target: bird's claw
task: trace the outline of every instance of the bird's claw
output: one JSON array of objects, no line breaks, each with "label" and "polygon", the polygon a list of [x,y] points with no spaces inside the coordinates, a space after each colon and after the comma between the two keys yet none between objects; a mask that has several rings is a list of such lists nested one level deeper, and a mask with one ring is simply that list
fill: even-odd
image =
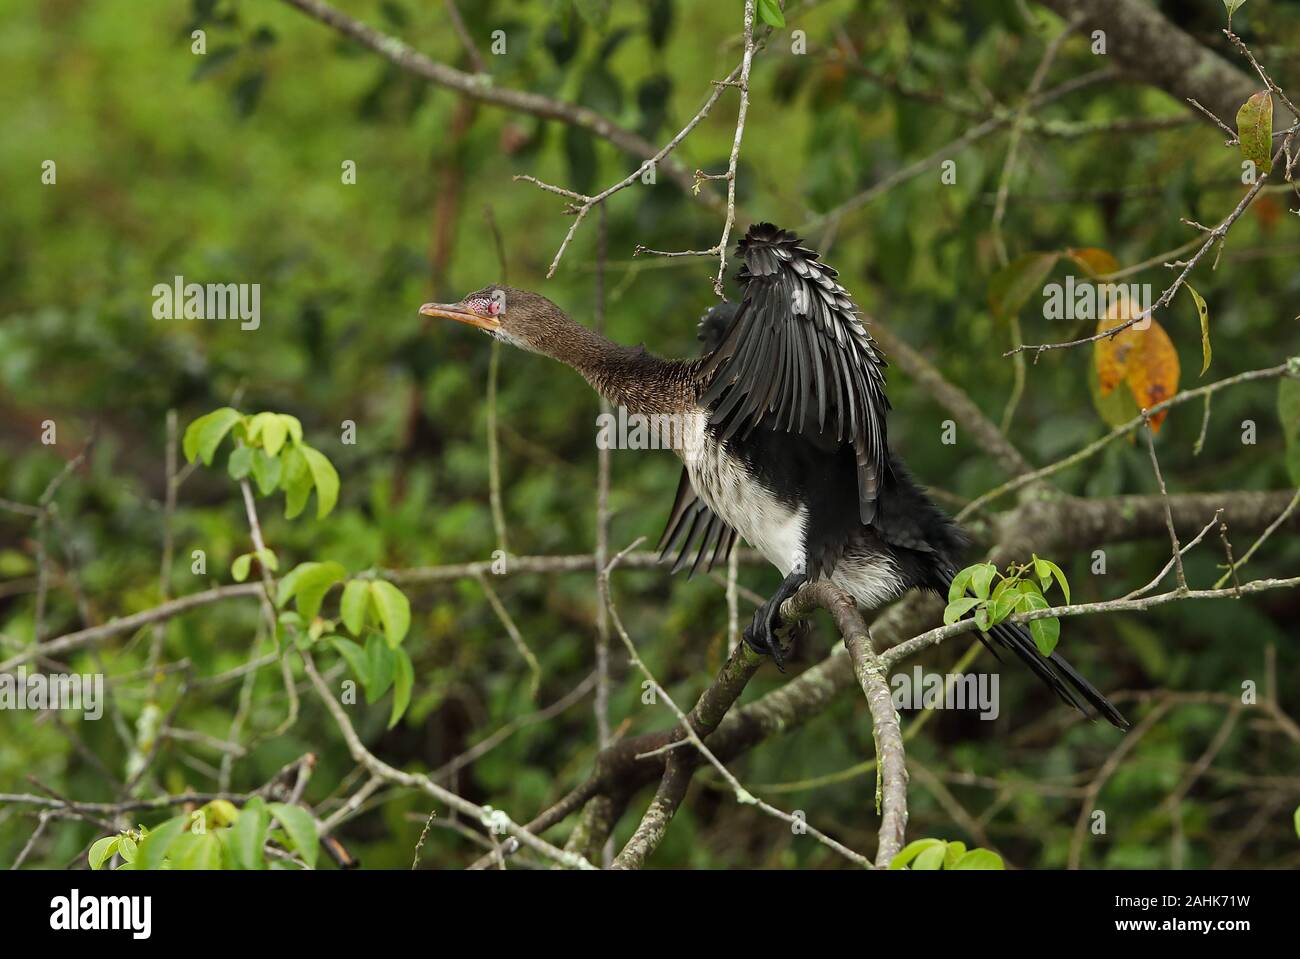
[{"label": "bird's claw", "polygon": [[769,655],[780,672],[785,672],[784,661],[784,649],[776,633],[781,626],[779,604],[766,603],[755,612],[752,623],[744,630],[743,637],[750,648],[761,655]]}]

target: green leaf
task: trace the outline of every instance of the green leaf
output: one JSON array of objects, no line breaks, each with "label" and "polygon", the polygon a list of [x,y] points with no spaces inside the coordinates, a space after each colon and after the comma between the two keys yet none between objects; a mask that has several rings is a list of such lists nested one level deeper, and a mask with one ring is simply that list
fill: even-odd
[{"label": "green leaf", "polygon": [[246,438],[250,445],[259,443],[263,427],[267,418],[272,414],[264,413],[258,413],[251,416],[248,421],[246,428]]},{"label": "green leaf", "polygon": [[930,847],[921,852],[914,861],[912,868],[921,871],[935,871],[940,870],[945,860],[946,848],[946,843],[941,842],[936,845]]},{"label": "green leaf", "polygon": [[951,601],[963,596],[974,572],[974,567],[968,567],[957,573],[950,585],[948,596],[948,600]]},{"label": "green leaf", "polygon": [[1266,90],[1252,95],[1240,108],[1236,116],[1237,129],[1243,158],[1254,163],[1257,169],[1266,175],[1272,170],[1272,141],[1273,105],[1270,92]]},{"label": "green leaf", "polygon": [[1066,605],[1070,604],[1070,590],[1068,582],[1064,573],[1058,565],[1051,561],[1040,558],[1034,553],[1033,558],[1034,573],[1038,580],[1042,592],[1046,592],[1053,578],[1056,580],[1065,598]]},{"label": "green leaf", "polygon": [[996,317],[1005,317],[1017,314],[1034,293],[1041,293],[1046,278],[1061,255],[1056,252],[1030,252],[1017,257],[1000,270],[989,280],[988,299],[990,309]]},{"label": "green leaf", "polygon": [[236,557],[232,564],[231,568],[232,578],[237,582],[244,582],[247,578],[250,570],[252,554],[246,553]]},{"label": "green leaf", "polygon": [[966,854],[967,848],[965,844],[959,841],[955,841],[947,843],[945,854],[944,863],[944,869],[952,869],[959,860]]},{"label": "green leaf", "polygon": [[268,548],[264,548],[254,552],[252,555],[260,562],[263,567],[272,572],[278,571],[278,560],[274,552]]},{"label": "green leaf", "polygon": [[333,637],[332,644],[348,664],[356,678],[368,689],[370,685],[370,678],[369,663],[366,652],[361,646],[356,643],[341,637]]},{"label": "green leaf", "polygon": [[178,816],[164,822],[149,832],[139,845],[138,856],[134,857],[137,868],[147,870],[155,870],[160,868],[171,846],[184,830],[188,819],[184,816]]},{"label": "green leaf", "polygon": [[277,455],[283,447],[288,435],[287,425],[281,416],[272,413],[260,414],[264,418],[262,422],[261,437],[262,447],[268,455],[273,457]]},{"label": "green leaf", "polygon": [[260,448],[254,448],[253,453],[251,472],[259,493],[264,496],[270,495],[279,486],[282,470],[281,461],[277,458],[269,456]]},{"label": "green leaf", "polygon": [[970,586],[975,595],[981,599],[988,599],[990,587],[994,576],[997,572],[996,567],[992,564],[981,564],[973,568]]},{"label": "green leaf", "polygon": [[783,13],[778,4],[777,0],[758,0],[756,11],[759,19],[770,26],[780,29],[785,27],[785,19]]},{"label": "green leaf", "polygon": [[318,832],[312,815],[300,806],[281,803],[271,803],[268,807],[272,816],[281,824],[292,842],[294,848],[309,867],[315,868],[318,852]]},{"label": "green leaf", "polygon": [[1020,612],[1028,612],[1036,610],[1049,608],[1047,601],[1035,584],[1026,584],[1032,587],[1021,592],[1016,609]]},{"label": "green leaf", "polygon": [[287,414],[278,414],[279,419],[283,422],[287,429],[290,437],[295,444],[301,444],[303,437],[303,429],[300,421],[294,416]]},{"label": "green leaf", "polygon": [[205,465],[210,465],[216,450],[227,433],[241,418],[241,413],[229,407],[222,407],[193,421],[185,431],[182,444],[184,453],[189,462],[194,462],[197,455]]},{"label": "green leaf", "polygon": [[313,562],[305,562],[297,566],[280,579],[277,587],[276,602],[277,608],[283,608],[294,595],[299,587],[301,579],[320,564]]},{"label": "green leaf", "polygon": [[394,689],[394,697],[388,727],[393,728],[401,718],[409,706],[414,681],[413,666],[405,649],[398,647],[395,652]]},{"label": "green leaf", "polygon": [[953,624],[973,608],[981,604],[984,601],[973,597],[962,597],[949,602],[945,609],[943,619],[945,625]]},{"label": "green leaf", "polygon": [[[1070,588],[1066,577],[1062,569],[1056,564],[1049,560],[1038,560],[1047,567],[1055,579],[1063,594],[1066,604],[1069,605],[1071,600]],[[1043,589],[1046,590],[1046,583],[1043,583]]]},{"label": "green leaf", "polygon": [[408,632],[410,623],[410,610],[409,601],[396,586],[385,580],[377,580],[370,583],[370,591],[389,646],[395,649],[402,641]]},{"label": "green leaf", "polygon": [[253,448],[245,445],[239,445],[231,452],[227,465],[228,473],[232,479],[241,480],[249,475],[253,460]]},{"label": "green leaf", "polygon": [[122,836],[121,841],[118,848],[118,852],[124,862],[133,864],[136,862],[138,853],[138,846],[135,840],[128,836]]},{"label": "green leaf", "polygon": [[109,836],[97,840],[91,847],[88,853],[88,861],[91,870],[99,870],[103,865],[117,851],[121,836]]},{"label": "green leaf", "polygon": [[975,849],[969,851],[948,868],[955,870],[1001,870],[1005,868],[1002,858],[994,852],[984,849]]},{"label": "green leaf", "polygon": [[346,570],[336,561],[302,563],[281,580],[277,592],[277,606],[282,606],[291,598],[296,598],[296,608],[306,622],[312,620],[319,611],[325,593],[334,585],[346,577]]},{"label": "green leaf", "polygon": [[1294,823],[1297,836],[1300,837],[1300,806],[1298,806],[1294,815]]},{"label": "green leaf", "polygon": [[378,701],[393,683],[395,667],[395,655],[393,649],[377,634],[372,632],[367,639],[365,649],[367,661],[367,681],[365,685],[367,700],[372,704]]},{"label": "green leaf", "polygon": [[[1059,619],[1053,617],[1029,621],[1027,625],[1037,648],[1044,657],[1049,656],[1054,649],[1059,638],[1060,626]],[[1035,591],[1024,591],[1017,605],[1017,611],[1024,612],[1050,608],[1042,594]]]},{"label": "green leaf", "polygon": [[[219,842],[221,853],[221,869],[232,870],[237,868],[232,840],[233,828],[221,828],[213,832]],[[237,816],[231,823],[237,821]]]},{"label": "green leaf", "polygon": [[360,636],[365,624],[370,598],[370,583],[364,580],[352,579],[345,586],[340,605],[340,612],[343,623],[354,636]]},{"label": "green leaf", "polygon": [[990,610],[990,623],[995,624],[1003,621],[1014,611],[1021,594],[1018,587],[1023,584],[1016,584],[1004,591],[993,603]]},{"label": "green leaf", "polygon": [[1039,584],[1042,590],[1046,590],[1050,584],[1052,576],[1051,569],[1048,561],[1039,558],[1036,554],[1032,554],[1032,563],[1035,577],[1039,580]]},{"label": "green leaf", "polygon": [[1059,641],[1060,629],[1060,620],[1054,617],[1032,620],[1029,625],[1031,635],[1042,656],[1050,656]]},{"label": "green leaf", "polygon": [[1247,0],[1222,0],[1226,9],[1229,20],[1230,22],[1232,16]]},{"label": "green leaf", "polygon": [[264,846],[269,819],[264,801],[259,797],[255,796],[246,803],[231,830],[230,838],[232,855],[236,868],[251,870],[264,868]]},{"label": "green leaf", "polygon": [[339,489],[339,477],[334,467],[326,457],[314,448],[302,444],[299,448],[305,458],[317,492],[318,502],[318,518],[323,518],[333,509],[337,501]]},{"label": "green leaf", "polygon": [[281,487],[286,491],[286,508],[285,517],[290,520],[301,513],[307,502],[313,483],[312,472],[300,447],[294,446],[284,453],[281,459],[282,467]]},{"label": "green leaf", "polygon": [[221,868],[222,848],[216,834],[211,831],[200,834],[188,833],[180,836],[172,848],[174,868],[180,870],[217,870]]},{"label": "green leaf", "polygon": [[1292,485],[1300,486],[1300,379],[1283,377],[1279,384],[1277,405],[1285,439],[1285,462]]},{"label": "green leaf", "polygon": [[891,860],[889,868],[894,870],[903,868],[921,853],[935,846],[941,846],[945,845],[943,840],[931,838],[916,840],[908,844]]},{"label": "green leaf", "polygon": [[1202,296],[1189,284],[1184,283],[1193,298],[1198,313],[1201,331],[1201,339],[1203,362],[1200,374],[1202,377],[1208,369],[1212,358],[1212,351],[1210,339],[1208,320],[1208,311],[1206,303]]}]

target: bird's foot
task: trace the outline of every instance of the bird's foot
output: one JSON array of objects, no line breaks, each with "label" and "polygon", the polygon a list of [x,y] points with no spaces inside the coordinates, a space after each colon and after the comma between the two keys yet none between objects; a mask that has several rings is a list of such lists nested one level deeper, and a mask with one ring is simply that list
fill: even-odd
[{"label": "bird's foot", "polygon": [[761,655],[770,655],[779,670],[784,673],[785,648],[778,633],[787,631],[781,619],[780,609],[785,600],[792,596],[809,579],[804,572],[788,574],[776,591],[755,613],[750,626],[745,629],[744,638],[749,647]]},{"label": "bird's foot", "polygon": [[777,632],[781,627],[780,606],[785,597],[774,597],[756,610],[751,623],[744,631],[743,638],[750,648],[761,655],[770,655],[778,670],[784,673],[785,652]]}]

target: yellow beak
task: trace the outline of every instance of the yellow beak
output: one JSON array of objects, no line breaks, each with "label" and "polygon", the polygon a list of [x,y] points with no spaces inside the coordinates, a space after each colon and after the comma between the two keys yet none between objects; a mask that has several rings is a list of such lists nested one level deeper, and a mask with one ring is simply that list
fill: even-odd
[{"label": "yellow beak", "polygon": [[485,315],[470,311],[460,304],[448,304],[428,303],[421,306],[419,310],[419,314],[431,317],[440,317],[467,324],[490,332],[499,329],[501,324],[496,317]]}]

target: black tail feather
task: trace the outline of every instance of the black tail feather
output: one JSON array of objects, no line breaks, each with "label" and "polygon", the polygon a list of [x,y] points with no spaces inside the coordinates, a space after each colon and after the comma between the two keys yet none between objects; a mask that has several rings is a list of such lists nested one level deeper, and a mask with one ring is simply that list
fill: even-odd
[{"label": "black tail feather", "polygon": [[[991,627],[987,635],[998,645],[1011,651],[1065,702],[1092,719],[1098,714],[1119,729],[1127,730],[1131,725],[1109,700],[1087,680],[1067,661],[1055,652],[1045,657],[1039,651],[1029,631],[1021,624],[1004,622]],[[945,597],[955,570],[944,574],[945,584],[940,591]],[[981,633],[980,638],[993,651]]]}]

